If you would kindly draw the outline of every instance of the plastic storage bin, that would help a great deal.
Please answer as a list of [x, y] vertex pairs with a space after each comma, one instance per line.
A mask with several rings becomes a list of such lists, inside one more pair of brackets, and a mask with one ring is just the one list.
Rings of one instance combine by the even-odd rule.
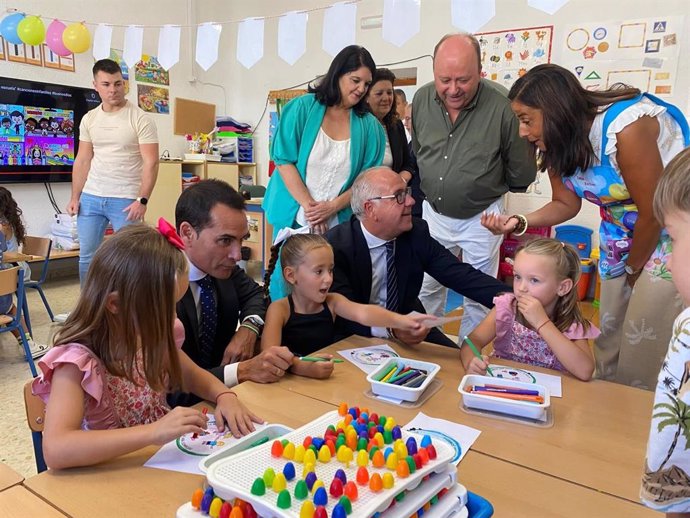
[[581, 301], [585, 299], [589, 290], [592, 275], [594, 274], [594, 265], [591, 259], [581, 260], [581, 276], [577, 284], [576, 288], [577, 290], [578, 300]]
[[569, 244], [575, 248], [582, 259], [589, 259], [591, 252], [592, 230], [578, 225], [562, 225], [555, 228], [555, 239]]
[[[416, 402], [420, 397], [440, 370], [440, 366], [438, 364], [411, 359], [401, 358], [392, 358], [384, 363], [377, 369], [367, 376], [367, 381], [371, 384], [372, 392], [377, 395], [412, 402]], [[380, 381], [378, 380], [395, 365], [399, 366], [426, 371], [426, 377], [419, 387], [408, 387]]]
[[[550, 406], [550, 394], [547, 388], [541, 385], [488, 376], [472, 375], [465, 375], [462, 379], [458, 389], [462, 396], [464, 405], [469, 408], [473, 408], [533, 419], [544, 419], [547, 411]], [[465, 391], [467, 387], [478, 385], [482, 386], [487, 384], [493, 384], [520, 389], [535, 390], [544, 398], [543, 403], [531, 402], [507, 399], [480, 394], [475, 394]]]

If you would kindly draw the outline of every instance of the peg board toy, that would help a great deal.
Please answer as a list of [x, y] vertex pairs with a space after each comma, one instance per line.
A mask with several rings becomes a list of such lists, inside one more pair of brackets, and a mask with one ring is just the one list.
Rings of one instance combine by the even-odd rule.
[[[282, 438], [218, 460], [208, 467], [207, 476], [211, 496], [197, 494], [190, 507], [202, 510], [188, 514], [190, 503], [180, 508], [178, 517], [202, 516], [204, 509], [200, 498], [205, 498], [206, 512], [213, 516], [210, 506], [214, 501], [220, 516], [233, 516], [219, 511], [223, 501], [230, 502], [236, 499], [252, 507], [253, 516], [277, 518], [343, 518], [348, 515], [360, 517], [380, 516], [384, 517], [415, 516], [418, 509], [426, 516], [462, 516], [467, 495], [466, 489], [456, 483], [455, 468], [451, 463], [454, 453], [447, 443], [402, 430], [393, 419], [341, 405], [339, 410], [328, 413], [300, 428], [286, 434]], [[444, 506], [438, 505], [441, 497], [450, 492], [456, 495], [444, 500]], [[425, 508], [439, 514], [429, 514], [421, 509]], [[226, 513], [233, 508], [228, 504]]]

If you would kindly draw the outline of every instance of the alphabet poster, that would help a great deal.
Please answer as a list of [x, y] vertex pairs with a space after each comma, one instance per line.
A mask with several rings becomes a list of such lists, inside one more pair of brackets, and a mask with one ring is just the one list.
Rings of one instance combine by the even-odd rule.
[[562, 34], [564, 38], [561, 64], [577, 75], [584, 87], [592, 90], [605, 89], [616, 83], [624, 83], [659, 96], [672, 96], [676, 80], [680, 41], [683, 25], [683, 18], [679, 16], [662, 17], [622, 21], [594, 22], [568, 26]]
[[509, 89], [516, 80], [523, 75], [531, 68], [537, 65], [550, 62], [553, 33], [553, 26], [541, 26], [480, 33], [476, 34], [480, 44], [481, 54], [482, 76], [498, 83]]

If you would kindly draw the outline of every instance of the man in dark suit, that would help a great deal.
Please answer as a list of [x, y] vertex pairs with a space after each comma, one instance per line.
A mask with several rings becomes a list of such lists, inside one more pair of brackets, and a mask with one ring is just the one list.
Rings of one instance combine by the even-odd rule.
[[[369, 170], [360, 175], [353, 185], [351, 203], [354, 215], [352, 219], [333, 228], [325, 236], [334, 248], [335, 266], [332, 291], [337, 292], [358, 303], [371, 303], [386, 306], [389, 289], [396, 290], [397, 312], [405, 314], [411, 311], [426, 312], [418, 298], [424, 274], [428, 273], [444, 285], [489, 307], [493, 307], [493, 297], [498, 293], [511, 290], [507, 286], [458, 259], [430, 236], [426, 222], [410, 216], [414, 201], [406, 184], [400, 176], [387, 167], [377, 167]], [[393, 337], [411, 346], [424, 340], [452, 347], [458, 347], [437, 328], [410, 331], [391, 329], [369, 328], [350, 321], [340, 320], [339, 329], [343, 335], [354, 334], [366, 336]], [[386, 244], [393, 241], [396, 288], [388, 288], [389, 265], [386, 260]]]
[[[182, 192], [176, 206], [176, 228], [185, 245], [185, 250], [189, 263], [189, 288], [177, 305], [177, 315], [185, 327], [185, 339], [182, 349], [199, 365], [210, 371], [229, 386], [248, 380], [264, 383], [277, 381], [291, 365], [292, 355], [286, 347], [274, 347], [255, 355], [266, 309], [262, 289], [238, 265], [242, 242], [249, 235], [244, 200], [229, 184], [219, 180], [204, 180]], [[209, 313], [201, 306], [212, 305], [215, 318], [209, 321]]]

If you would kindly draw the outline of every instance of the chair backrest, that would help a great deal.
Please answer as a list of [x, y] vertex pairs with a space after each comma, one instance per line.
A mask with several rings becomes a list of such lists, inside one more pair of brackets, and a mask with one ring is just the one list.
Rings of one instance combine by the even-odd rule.
[[26, 236], [24, 241], [21, 252], [27, 255], [41, 256], [45, 258], [43, 264], [41, 274], [38, 282], [43, 283], [46, 277], [49, 263], [50, 254], [52, 247], [52, 240], [48, 238], [44, 238], [33, 236]]
[[45, 414], [45, 404], [41, 398], [33, 394], [31, 388], [33, 380], [29, 380], [24, 386], [24, 399], [28, 425], [32, 431], [42, 433], [44, 428]]
[[15, 267], [7, 269], [0, 270], [0, 296], [13, 294], [17, 291], [18, 287], [18, 281], [19, 267]]

